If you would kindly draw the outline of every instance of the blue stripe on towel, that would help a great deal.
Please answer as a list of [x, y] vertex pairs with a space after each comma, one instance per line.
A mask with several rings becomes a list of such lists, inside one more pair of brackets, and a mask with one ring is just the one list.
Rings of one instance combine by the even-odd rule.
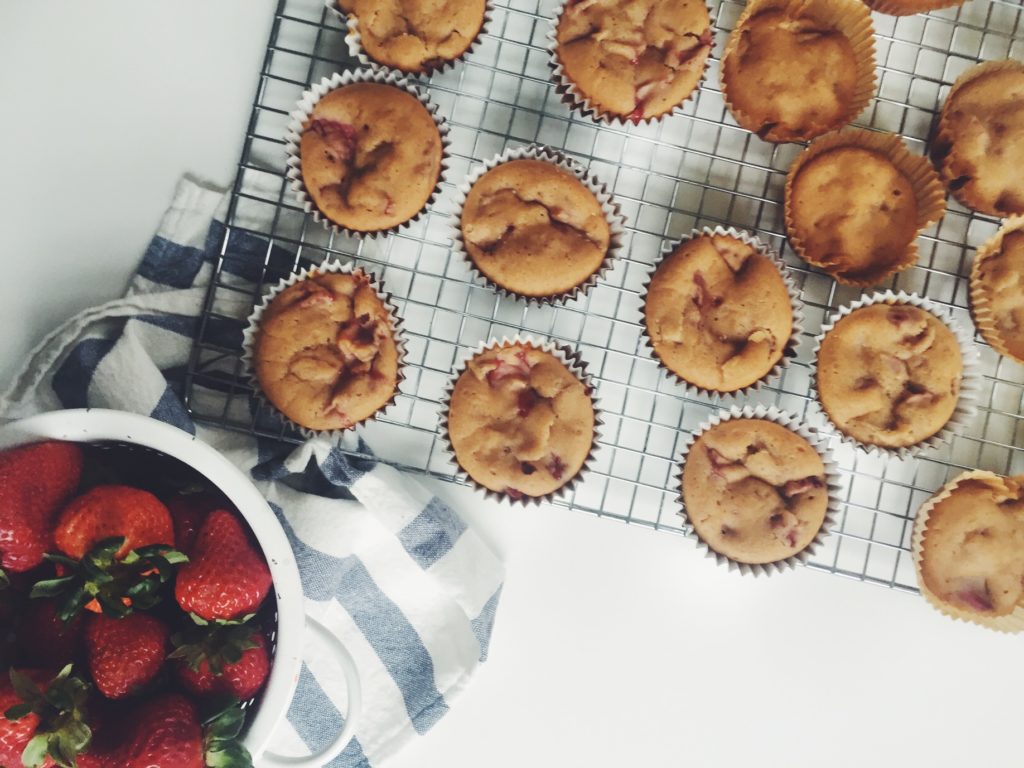
[[485, 661], [488, 654], [490, 640], [497, 608], [501, 593], [501, 586], [487, 602], [477, 617], [471, 621], [471, 627], [480, 645], [481, 650], [480, 661]]
[[88, 390], [95, 370], [103, 359], [117, 343], [118, 337], [104, 338], [86, 339], [75, 345], [64, 361], [54, 373], [52, 380], [52, 387], [64, 408], [82, 408], [88, 406]]
[[[303, 662], [297, 688], [287, 718], [295, 731], [310, 750], [316, 752], [322, 750], [344, 726], [345, 719], [321, 687], [304, 662]], [[327, 768], [360, 768], [369, 764], [357, 739], [353, 738], [339, 757], [327, 764]]]
[[195, 436], [196, 429], [187, 411], [171, 385], [168, 384], [158, 402], [149, 416], [177, 427]]
[[138, 270], [138, 274], [151, 281], [176, 289], [186, 289], [192, 287], [206, 257], [206, 251], [172, 242], [156, 235], [148, 247]]
[[446, 505], [434, 496], [425, 509], [421, 512], [399, 532], [398, 537], [406, 550], [423, 569], [427, 569], [448, 552], [466, 529], [466, 524]]

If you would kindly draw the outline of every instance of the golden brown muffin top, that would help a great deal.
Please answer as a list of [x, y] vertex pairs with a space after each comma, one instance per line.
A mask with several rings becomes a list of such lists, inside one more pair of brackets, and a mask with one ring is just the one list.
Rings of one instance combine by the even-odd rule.
[[597, 111], [637, 121], [662, 115], [684, 101], [699, 84], [713, 42], [708, 10], [703, 0], [568, 0], [556, 30], [557, 54], [566, 76]]
[[825, 335], [818, 354], [817, 375], [819, 398], [826, 413], [839, 430], [863, 443], [891, 448], [914, 445], [937, 434], [953, 416], [959, 396], [963, 365], [959, 342], [947, 325], [929, 312], [911, 305], [879, 303], [859, 308], [843, 318]]
[[782, 356], [793, 329], [792, 307], [786, 286], [778, 270], [769, 258], [741, 240], [730, 236], [705, 234], [684, 242], [665, 258], [652, 278], [645, 303], [645, 322], [655, 353], [664, 365], [686, 381], [705, 389], [726, 392], [749, 386], [769, 373]]
[[579, 179], [567, 170], [541, 160], [521, 159], [504, 163], [486, 172], [474, 183], [467, 196], [460, 222], [466, 250], [481, 273], [498, 285], [520, 295], [542, 297], [562, 294], [584, 282], [601, 267], [610, 246], [610, 227], [598, 199]]
[[339, 0], [338, 4], [342, 10], [358, 19], [362, 46], [369, 57], [378, 63], [410, 73], [418, 73], [435, 68], [447, 61], [458, 59], [468, 50], [483, 25], [486, 5], [485, 0]]
[[790, 235], [802, 239], [805, 258], [839, 278], [862, 283], [878, 282], [906, 264], [907, 253], [916, 236], [918, 209], [914, 190], [910, 182], [891, 160], [878, 152], [860, 147], [844, 146], [825, 151], [810, 160], [799, 169], [793, 182], [790, 205], [794, 228]]
[[268, 400], [293, 422], [313, 430], [346, 429], [372, 416], [389, 402], [397, 387], [398, 353], [391, 326], [390, 313], [363, 273], [314, 273], [286, 288], [271, 300], [260, 318], [253, 353], [253, 363], [260, 387]]
[[785, 427], [764, 419], [739, 418], [721, 422], [700, 435], [689, 450], [683, 472], [683, 495], [687, 516], [699, 537], [713, 550], [737, 562], [755, 564], [778, 562], [796, 554], [811, 544], [823, 524], [828, 506], [828, 492], [824, 464], [819, 454], [804, 438]]
[[734, 115], [741, 125], [766, 140], [776, 142], [806, 140], [841, 126], [846, 122], [855, 94], [858, 76], [857, 60], [849, 39], [834, 27], [792, 10], [770, 9], [752, 15], [732, 33], [735, 43], [722, 61], [722, 78], [728, 89], [728, 100], [734, 107]]
[[1024, 603], [1024, 492], [1019, 479], [993, 476], [967, 479], [958, 482], [949, 495], [934, 505], [929, 512], [922, 545], [921, 572], [926, 585], [935, 597], [957, 609], [988, 616], [1007, 615]]
[[1002, 239], [1000, 248], [984, 256], [978, 266], [975, 287], [984, 298], [994, 320], [994, 331], [1009, 353], [1018, 360], [1024, 361], [1024, 231], [1016, 230], [1007, 233]]
[[415, 216], [428, 201], [439, 179], [442, 156], [442, 142], [437, 126], [429, 112], [417, 98], [399, 87], [376, 83], [353, 83], [328, 92], [316, 105], [302, 132], [300, 147], [302, 179], [316, 207], [333, 222], [348, 229], [364, 232], [382, 231], [401, 224]]
[[551, 354], [523, 344], [507, 344], [481, 353], [473, 358], [458, 379], [451, 398], [448, 426], [449, 437], [459, 465], [480, 485], [513, 498], [543, 496], [559, 489], [579, 473], [592, 447], [595, 421], [593, 405], [588, 389], [561, 361]]
[[937, 152], [940, 157], [940, 172], [949, 189], [964, 205], [992, 215], [1005, 216], [1024, 212], [1024, 175], [1019, 171], [1024, 165], [1024, 64], [1018, 69], [1007, 69], [983, 73], [954, 90], [942, 110], [937, 140]]

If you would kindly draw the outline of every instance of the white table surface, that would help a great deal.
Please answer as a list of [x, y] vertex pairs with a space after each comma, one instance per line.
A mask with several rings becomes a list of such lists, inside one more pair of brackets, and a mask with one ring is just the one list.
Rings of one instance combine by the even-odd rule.
[[[727, 572], [701, 557], [686, 540], [554, 508], [509, 511], [461, 489], [434, 482], [433, 489], [456, 505], [507, 558], [508, 573], [488, 662], [439, 726], [392, 761], [394, 768], [569, 766], [701, 766], [1020, 765], [1020, 694], [1024, 689], [1023, 641], [944, 619], [919, 598], [803, 570], [758, 581]], [[0, 143], [6, 155], [0, 194], [0, 328], [0, 382], [5, 384], [30, 347], [71, 313], [119, 294], [184, 172], [225, 185], [232, 180], [270, 22], [271, 0], [181, 0], [175, 3], [99, 0], [87, 3], [9, 0], [0, 4]]]

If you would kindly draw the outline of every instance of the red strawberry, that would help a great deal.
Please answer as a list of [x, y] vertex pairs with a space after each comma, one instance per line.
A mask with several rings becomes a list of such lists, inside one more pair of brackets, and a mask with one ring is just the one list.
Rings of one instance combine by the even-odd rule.
[[261, 554], [252, 546], [240, 521], [228, 511], [216, 510], [209, 515], [201, 529], [195, 543], [190, 561], [179, 568], [175, 591], [177, 602], [184, 611], [195, 614], [208, 621], [236, 619], [256, 611], [266, 596], [272, 583], [269, 569]]
[[172, 520], [166, 507], [152, 494], [132, 487], [116, 485], [97, 486], [75, 499], [62, 511], [56, 527], [55, 538], [57, 547], [69, 557], [80, 559], [99, 542], [112, 537], [125, 537], [125, 542], [115, 555], [121, 559], [131, 550], [155, 544], [174, 545]]
[[50, 768], [56, 764], [48, 753], [61, 754], [73, 761], [75, 755], [89, 747], [91, 732], [84, 718], [89, 686], [79, 678], [71, 675], [71, 665], [67, 665], [55, 678], [43, 670], [11, 670], [9, 680], [0, 681], [0, 730], [0, 766], [26, 766]]
[[[256, 695], [268, 676], [270, 664], [266, 640], [260, 631], [252, 629], [247, 634], [247, 647], [241, 651], [241, 656], [235, 663], [225, 662], [213, 665], [222, 667], [219, 675], [211, 670], [210, 660], [205, 657], [195, 660], [195, 669], [186, 661], [180, 662], [177, 671], [179, 680], [188, 691], [200, 696], [223, 694], [232, 696], [241, 701], [246, 701]], [[186, 660], [188, 654], [181, 654]]]
[[79, 768], [204, 768], [203, 736], [195, 706], [182, 695], [172, 694], [151, 699], [143, 703], [130, 719], [126, 727], [121, 730], [126, 736], [117, 746], [102, 745], [86, 759], [79, 759]]
[[169, 634], [167, 627], [159, 620], [146, 614], [134, 613], [116, 620], [103, 614], [89, 616], [86, 631], [86, 644], [89, 669], [97, 689], [108, 698], [116, 699], [131, 695], [155, 677], [160, 670], [166, 657]]
[[[14, 722], [5, 719], [0, 719], [0, 766], [22, 766], [22, 752], [35, 734], [40, 721], [39, 715], [33, 713], [29, 713]], [[0, 715], [12, 707], [22, 703], [22, 698], [16, 693], [12, 684], [4, 675], [4, 680], [0, 680]], [[42, 685], [53, 676], [49, 673], [39, 670], [21, 670], [37, 685]], [[48, 759], [44, 765], [53, 766], [53, 761]]]
[[18, 643], [24, 658], [34, 664], [59, 668], [74, 660], [81, 648], [82, 632], [82, 620], [80, 615], [65, 623], [57, 615], [57, 603], [52, 600], [31, 600], [26, 604], [18, 634]]
[[166, 499], [166, 505], [172, 517], [176, 548], [187, 555], [191, 553], [195, 540], [202, 525], [209, 513], [217, 509], [225, 509], [228, 503], [225, 497], [218, 493], [204, 491], [199, 493], [179, 494]]
[[0, 453], [0, 566], [12, 572], [24, 572], [41, 564], [43, 554], [53, 546], [53, 519], [58, 509], [76, 489], [80, 479], [83, 459], [80, 447], [73, 443], [48, 441], [20, 447]]

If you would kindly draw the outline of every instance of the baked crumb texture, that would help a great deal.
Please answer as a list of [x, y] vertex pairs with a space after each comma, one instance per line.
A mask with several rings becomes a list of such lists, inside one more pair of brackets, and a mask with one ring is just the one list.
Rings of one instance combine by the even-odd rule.
[[818, 353], [816, 374], [818, 397], [828, 417], [839, 431], [862, 443], [887, 448], [899, 448], [915, 445], [939, 433], [954, 414], [960, 394], [963, 364], [959, 343], [952, 330], [930, 312], [912, 305], [879, 303], [859, 308], [841, 319], [824, 336]]
[[1006, 222], [991, 244], [987, 244], [977, 251], [972, 272], [971, 295], [976, 324], [987, 342], [1000, 353], [1024, 363], [1024, 218], [1018, 217]]
[[371, 418], [390, 403], [398, 385], [399, 352], [396, 344], [391, 313], [365, 274], [358, 270], [352, 273], [315, 272], [284, 289], [270, 301], [260, 316], [253, 351], [253, 363], [259, 386], [266, 398], [290, 420], [303, 427], [315, 431], [345, 429]]
[[506, 343], [483, 351], [472, 358], [458, 378], [452, 392], [447, 420], [447, 434], [458, 464], [480, 486], [515, 500], [527, 497], [544, 497], [557, 491], [576, 477], [584, 467], [594, 443], [595, 413], [590, 390], [559, 358], [528, 343]]
[[585, 106], [599, 114], [637, 122], [664, 115], [685, 101], [697, 87], [704, 73], [713, 42], [709, 11], [703, 0], [568, 0], [562, 10], [555, 31], [554, 54], [562, 69], [563, 84], [584, 100]]
[[683, 469], [682, 492], [685, 514], [697, 535], [714, 551], [738, 563], [765, 564], [785, 560], [805, 549], [813, 542], [825, 520], [829, 502], [825, 466], [819, 453], [802, 437], [786, 427], [766, 419], [734, 418], [713, 426], [698, 436], [688, 452]]
[[732, 392], [749, 386], [768, 375], [782, 358], [793, 331], [792, 301], [782, 276], [770, 258], [735, 236], [705, 233], [682, 243], [661, 262], [651, 279], [644, 303], [645, 329], [655, 354], [661, 363], [684, 382], [708, 391]]

